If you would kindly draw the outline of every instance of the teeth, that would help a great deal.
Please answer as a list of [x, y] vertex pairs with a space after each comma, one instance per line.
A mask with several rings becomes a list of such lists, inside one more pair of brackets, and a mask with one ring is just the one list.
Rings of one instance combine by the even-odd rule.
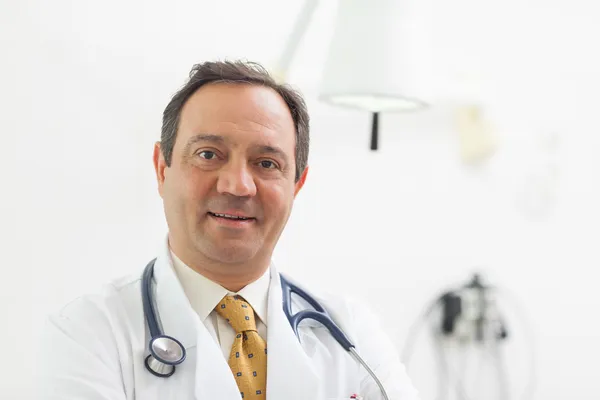
[[249, 218], [244, 217], [236, 216], [225, 214], [213, 213], [215, 216], [224, 218], [233, 219], [245, 220]]

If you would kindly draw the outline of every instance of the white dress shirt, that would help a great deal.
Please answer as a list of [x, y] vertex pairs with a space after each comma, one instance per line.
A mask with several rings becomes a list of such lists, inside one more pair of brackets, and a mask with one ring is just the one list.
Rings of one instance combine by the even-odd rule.
[[231, 292], [200, 274], [186, 265], [171, 251], [170, 253], [176, 274], [191, 305], [202, 321], [211, 335], [221, 347], [224, 357], [228, 360], [235, 337], [236, 331], [214, 309], [226, 295], [240, 295], [249, 303], [257, 315], [256, 322], [258, 332], [261, 337], [266, 340], [267, 334], [267, 328], [266, 324], [267, 318], [268, 292], [270, 281], [269, 269], [258, 279], [237, 292]]

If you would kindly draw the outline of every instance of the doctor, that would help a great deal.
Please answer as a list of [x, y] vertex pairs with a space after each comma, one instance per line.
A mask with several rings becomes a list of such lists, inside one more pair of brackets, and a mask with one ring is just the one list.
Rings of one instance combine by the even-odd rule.
[[[173, 97], [164, 111], [161, 141], [155, 145], [153, 157], [159, 193], [163, 200], [168, 232], [155, 261], [151, 292], [163, 333], [177, 339], [185, 350], [185, 358], [170, 377], [157, 377], [145, 365], [150, 337], [145, 317], [141, 293], [142, 264], [138, 275], [113, 281], [97, 293], [80, 297], [49, 318], [44, 335], [44, 350], [39, 360], [39, 399], [118, 400], [132, 399], [143, 400], [236, 400], [243, 399], [302, 400], [329, 399], [384, 399], [377, 384], [362, 366], [349, 355], [317, 321], [301, 323], [297, 338], [282, 310], [282, 289], [278, 273], [270, 258], [290, 215], [294, 199], [306, 181], [309, 143], [309, 118], [303, 98], [290, 88], [277, 84], [259, 65], [240, 62], [209, 62], [195, 66], [186, 85]], [[342, 298], [311, 293], [335, 320], [382, 383], [391, 400], [414, 400], [418, 397], [397, 356], [397, 345], [385, 335], [373, 313]], [[296, 310], [306, 309], [308, 304], [296, 299], [292, 301]]]

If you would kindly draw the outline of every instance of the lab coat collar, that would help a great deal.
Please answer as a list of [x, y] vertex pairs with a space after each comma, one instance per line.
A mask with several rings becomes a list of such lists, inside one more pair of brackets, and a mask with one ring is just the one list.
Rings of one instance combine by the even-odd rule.
[[193, 310], [178, 279], [173, 266], [168, 244], [168, 240], [166, 238], [156, 259], [154, 270], [154, 277], [156, 284], [156, 308], [158, 311], [158, 318], [162, 327], [164, 334], [175, 338], [181, 342], [186, 349], [195, 347], [197, 342], [197, 328], [200, 322], [196, 314]]

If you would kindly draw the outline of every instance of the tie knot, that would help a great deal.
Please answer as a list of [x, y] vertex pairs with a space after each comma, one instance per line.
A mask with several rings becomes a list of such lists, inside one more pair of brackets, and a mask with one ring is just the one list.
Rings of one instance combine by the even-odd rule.
[[246, 331], [256, 331], [256, 325], [253, 308], [240, 296], [236, 295], [234, 296], [225, 296], [215, 308], [218, 314], [227, 320], [227, 321], [234, 329], [238, 333]]

